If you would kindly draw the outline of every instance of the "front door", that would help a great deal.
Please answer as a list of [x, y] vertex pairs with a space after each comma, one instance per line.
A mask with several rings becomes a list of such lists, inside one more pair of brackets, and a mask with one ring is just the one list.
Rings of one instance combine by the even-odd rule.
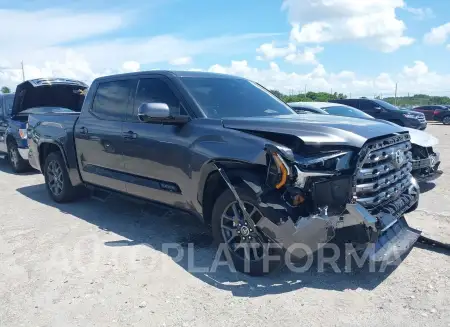
[[83, 110], [75, 127], [75, 140], [79, 166], [82, 179], [85, 182], [119, 191], [125, 192], [125, 178], [123, 156], [124, 136], [122, 132], [123, 123], [126, 118], [131, 106], [131, 94], [135, 89], [136, 81], [130, 79], [107, 82], [101, 82], [98, 86], [92, 103], [92, 107], [87, 110]]
[[129, 135], [124, 141], [123, 153], [125, 169], [129, 176], [126, 185], [127, 193], [165, 203], [182, 207], [186, 203], [184, 194], [189, 188], [190, 177], [189, 172], [190, 158], [189, 143], [189, 123], [180, 126], [155, 123], [146, 123], [140, 122], [137, 116], [137, 110], [142, 103], [166, 103], [173, 114], [183, 114], [187, 115], [186, 106], [182, 101], [175, 87], [171, 85], [169, 80], [162, 77], [150, 77], [139, 80], [133, 107], [128, 120], [123, 125], [123, 133]]

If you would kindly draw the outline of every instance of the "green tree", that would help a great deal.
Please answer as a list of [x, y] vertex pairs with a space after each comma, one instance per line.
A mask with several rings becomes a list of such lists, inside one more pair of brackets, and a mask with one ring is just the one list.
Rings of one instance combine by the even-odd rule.
[[10, 89], [8, 87], [4, 86], [1, 88], [1, 92], [6, 94], [7, 93], [11, 93]]

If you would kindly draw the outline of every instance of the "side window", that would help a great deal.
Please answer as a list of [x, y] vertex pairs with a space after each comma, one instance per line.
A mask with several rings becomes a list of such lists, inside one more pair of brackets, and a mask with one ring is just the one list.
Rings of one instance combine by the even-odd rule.
[[343, 104], [359, 109], [360, 103], [360, 101], [356, 99], [345, 99], [347, 100], [340, 102]]
[[125, 120], [128, 112], [131, 91], [133, 91], [134, 81], [130, 80], [118, 80], [120, 81], [115, 81], [100, 83], [95, 95], [91, 111], [101, 119], [118, 121]]
[[4, 106], [4, 115], [8, 117], [12, 116], [11, 115], [14, 99], [14, 95], [9, 95], [5, 97]]
[[4, 109], [3, 102], [3, 97], [0, 97], [0, 118], [3, 118], [5, 116], [4, 113], [5, 107]]
[[162, 80], [158, 78], [149, 78], [147, 79], [141, 79], [139, 82], [138, 87], [135, 98], [134, 105], [134, 111], [136, 114], [140, 105], [144, 103], [166, 103], [169, 107], [172, 113], [182, 115], [189, 115], [185, 109], [182, 105], [180, 101], [172, 91], [168, 85]]
[[377, 106], [377, 104], [369, 100], [360, 100], [360, 107], [359, 109], [366, 112], [373, 112], [375, 107]]

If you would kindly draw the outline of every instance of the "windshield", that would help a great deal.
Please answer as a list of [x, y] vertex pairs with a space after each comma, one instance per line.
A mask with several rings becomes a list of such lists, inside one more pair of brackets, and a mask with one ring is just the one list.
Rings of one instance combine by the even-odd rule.
[[14, 95], [12, 94], [10, 94], [5, 96], [5, 106], [6, 104], [5, 112], [7, 116], [11, 116], [12, 108], [14, 99]]
[[213, 118], [236, 117], [249, 117], [264, 116], [287, 115], [296, 114], [288, 106], [263, 88], [252, 82], [244, 79], [234, 78], [223, 78], [207, 77], [203, 78], [195, 77], [181, 77], [182, 82], [203, 110], [207, 117]]
[[390, 110], [396, 110], [396, 111], [400, 110], [399, 108], [385, 101], [380, 100], [376, 99], [371, 100], [378, 104], [385, 109]]
[[333, 115], [344, 116], [349, 117], [362, 118], [369, 119], [373, 119], [373, 117], [357, 109], [351, 107], [343, 106], [329, 106], [331, 107], [327, 107], [321, 108], [330, 114]]

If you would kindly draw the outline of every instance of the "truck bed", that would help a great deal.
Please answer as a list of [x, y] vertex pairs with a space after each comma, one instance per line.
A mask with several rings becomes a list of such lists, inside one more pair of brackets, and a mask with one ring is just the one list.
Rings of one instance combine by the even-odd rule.
[[[61, 108], [52, 108], [52, 112], [33, 112], [28, 115], [28, 133], [29, 159], [30, 165], [36, 169], [42, 171], [41, 163], [38, 157], [33, 154], [39, 153], [38, 148], [44, 143], [49, 143], [59, 147], [65, 155], [65, 159], [70, 169], [72, 167], [76, 168], [76, 154], [74, 140], [74, 126], [79, 117], [80, 113], [79, 112], [67, 111], [67, 109]], [[76, 175], [79, 175], [75, 168]], [[68, 172], [71, 174], [74, 172]]]

